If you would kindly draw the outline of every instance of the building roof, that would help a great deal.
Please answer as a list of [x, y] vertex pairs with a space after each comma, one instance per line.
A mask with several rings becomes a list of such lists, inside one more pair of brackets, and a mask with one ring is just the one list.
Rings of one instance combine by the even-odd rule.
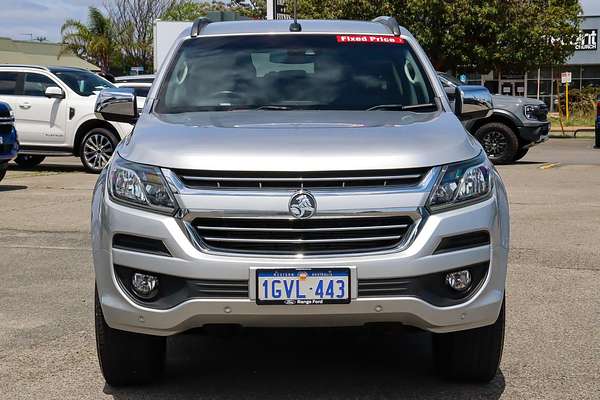
[[[360, 21], [342, 20], [298, 20], [302, 27], [302, 33], [334, 33], [384, 35], [388, 35], [392, 34], [389, 28], [381, 23]], [[243, 34], [278, 33], [290, 33], [289, 27], [292, 20], [252, 20], [248, 21], [215, 22], [207, 25], [202, 29], [201, 35]]]
[[48, 43], [42, 42], [13, 40], [9, 38], [0, 37], [0, 64], [25, 64], [49, 66], [77, 67], [95, 71], [101, 70], [97, 66], [86, 61], [76, 56], [69, 50], [59, 57], [60, 52], [63, 46], [57, 43]]

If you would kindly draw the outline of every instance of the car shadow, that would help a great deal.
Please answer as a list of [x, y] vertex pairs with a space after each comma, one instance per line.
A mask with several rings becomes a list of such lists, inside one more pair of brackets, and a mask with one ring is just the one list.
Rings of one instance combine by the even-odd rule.
[[4, 185], [0, 184], [0, 192], [6, 192], [11, 191], [24, 190], [28, 188], [28, 186], [18, 185]]
[[43, 163], [37, 166], [28, 168], [24, 168], [12, 162], [9, 166], [9, 170], [15, 171], [32, 172], [86, 172], [83, 166], [79, 164], [43, 164]]
[[512, 164], [518, 165], [522, 165], [539, 164], [546, 164], [546, 162], [542, 161], [534, 161], [524, 160], [526, 161], [521, 160], [516, 162]]
[[189, 399], [193, 398], [224, 399], [375, 399], [381, 398], [496, 399], [500, 397], [506, 385], [501, 371], [490, 384], [470, 384], [449, 382], [435, 376], [432, 357], [431, 334], [424, 332], [405, 332], [394, 334], [356, 330], [305, 329], [292, 331], [281, 329], [265, 331], [243, 331], [242, 335], [227, 339], [196, 335], [180, 335], [168, 339], [168, 359], [165, 376], [161, 381], [148, 386], [120, 388], [105, 386], [104, 393], [118, 400], [133, 399]]

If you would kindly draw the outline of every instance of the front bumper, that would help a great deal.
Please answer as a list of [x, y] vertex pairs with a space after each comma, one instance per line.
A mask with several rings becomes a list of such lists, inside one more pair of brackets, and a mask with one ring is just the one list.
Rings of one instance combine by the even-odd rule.
[[16, 130], [13, 128], [9, 131], [4, 133], [0, 132], [0, 163], [4, 164], [12, 160], [17, 156], [19, 145], [17, 138]]
[[[496, 321], [504, 296], [508, 250], [508, 212], [506, 194], [499, 177], [492, 196], [485, 201], [466, 207], [428, 216], [409, 247], [401, 251], [370, 254], [300, 259], [216, 254], [202, 251], [191, 242], [181, 224], [176, 218], [123, 206], [112, 201], [106, 194], [102, 175], [95, 191], [92, 210], [92, 238], [95, 273], [100, 302], [108, 325], [116, 329], [156, 335], [170, 335], [209, 324], [237, 324], [250, 327], [317, 326], [358, 326], [369, 323], [397, 322], [436, 332], [446, 332], [468, 329], [492, 324]], [[455, 269], [489, 261], [489, 270], [480, 289], [463, 303], [446, 307], [435, 306], [419, 298], [406, 296], [360, 298], [356, 284], [351, 285], [351, 303], [342, 305], [292, 306], [257, 305], [255, 299], [256, 293], [250, 289], [248, 298], [231, 299], [209, 298], [193, 298], [167, 309], [150, 308], [139, 304], [127, 294], [117, 280], [114, 264], [147, 271], [194, 279], [247, 280], [251, 289], [255, 287], [255, 269], [263, 268], [350, 266], [352, 283], [362, 279], [414, 277]], [[172, 257], [112, 248], [112, 240], [115, 233], [123, 233], [161, 239], [169, 250]], [[433, 255], [435, 249], [444, 237], [475, 231], [489, 231], [491, 244]], [[427, 198], [411, 195], [410, 199], [422, 205]]]
[[523, 147], [526, 148], [531, 147], [544, 142], [549, 139], [550, 130], [551, 122], [542, 122], [529, 125], [518, 127], [519, 133], [522, 140], [527, 144]]

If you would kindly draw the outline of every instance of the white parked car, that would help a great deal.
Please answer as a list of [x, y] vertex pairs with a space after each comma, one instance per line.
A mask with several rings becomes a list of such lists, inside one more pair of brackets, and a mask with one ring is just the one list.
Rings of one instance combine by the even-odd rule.
[[94, 106], [98, 92], [105, 88], [114, 88], [113, 84], [99, 76], [84, 69], [63, 67], [48, 67], [28, 65], [12, 65], [0, 64], [0, 100], [7, 102], [15, 112], [15, 123], [21, 146], [15, 162], [23, 167], [34, 167], [40, 163], [48, 156], [67, 156], [74, 155], [80, 157], [87, 171], [97, 173], [105, 166], [120, 140], [131, 131], [132, 125], [98, 120], [94, 113]]
[[137, 98], [137, 105], [140, 110], [145, 106], [145, 101], [154, 80], [154, 75], [133, 75], [131, 76], [123, 76], [115, 78], [115, 86], [124, 88], [128, 88], [133, 89], [135, 94]]

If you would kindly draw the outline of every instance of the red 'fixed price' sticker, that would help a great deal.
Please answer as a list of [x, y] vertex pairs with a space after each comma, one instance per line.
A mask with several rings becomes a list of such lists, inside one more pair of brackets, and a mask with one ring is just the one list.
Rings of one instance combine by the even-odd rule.
[[399, 37], [394, 36], [382, 35], [337, 35], [337, 43], [356, 43], [379, 44], [404, 44], [405, 40]]

